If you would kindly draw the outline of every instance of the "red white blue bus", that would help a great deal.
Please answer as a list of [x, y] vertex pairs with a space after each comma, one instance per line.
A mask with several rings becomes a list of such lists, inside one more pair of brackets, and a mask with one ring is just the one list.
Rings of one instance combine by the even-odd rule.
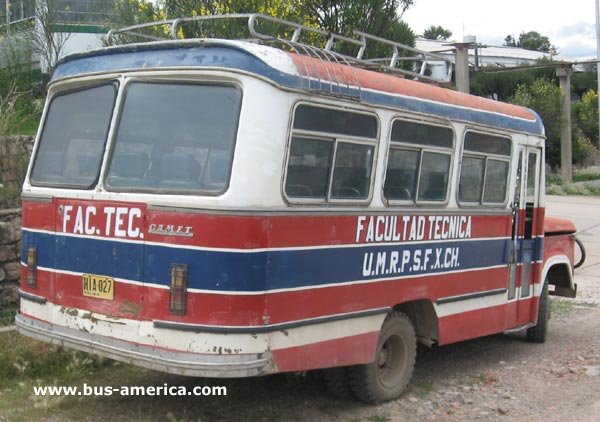
[[528, 340], [545, 341], [548, 316], [548, 293], [574, 298], [573, 265], [573, 223], [544, 216], [544, 129], [539, 117], [530, 110], [335, 61], [300, 54], [252, 42], [217, 39], [175, 40], [110, 47], [67, 57], [58, 64], [48, 88], [48, 98], [23, 191], [23, 249], [21, 303], [16, 323], [24, 335], [169, 373], [207, 377], [244, 377], [324, 368], [326, 382], [336, 391], [350, 389], [361, 401], [376, 402], [398, 397], [411, 379], [418, 342], [431, 347], [513, 330], [526, 330]]

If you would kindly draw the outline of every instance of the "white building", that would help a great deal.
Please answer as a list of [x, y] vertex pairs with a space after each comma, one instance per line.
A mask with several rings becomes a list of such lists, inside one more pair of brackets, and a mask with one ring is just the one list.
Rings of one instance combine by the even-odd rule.
[[[36, 22], [36, 16], [43, 7], [52, 7], [55, 12], [52, 15], [55, 28], [55, 38], [64, 40], [60, 53], [60, 57], [73, 53], [94, 49], [102, 46], [102, 37], [106, 34], [107, 30], [105, 26], [113, 10], [114, 0], [0, 0], [0, 29], [2, 37], [0, 44], [0, 65], [6, 62], [6, 44], [8, 40], [28, 39], [28, 32], [34, 30], [39, 30], [39, 22]], [[44, 73], [48, 70], [48, 64], [41, 55], [34, 54], [33, 60]]]
[[[541, 59], [547, 59], [562, 60], [558, 55], [516, 47], [498, 46], [479, 46], [469, 50], [469, 63], [471, 68], [476, 69], [482, 67], [513, 67], [530, 65], [534, 65]], [[455, 61], [454, 52], [453, 41], [442, 41], [416, 38], [416, 48], [431, 53], [436, 53], [440, 55], [446, 56], [453, 62]], [[446, 63], [441, 62], [431, 62], [430, 67], [431, 71], [434, 76], [447, 74]]]

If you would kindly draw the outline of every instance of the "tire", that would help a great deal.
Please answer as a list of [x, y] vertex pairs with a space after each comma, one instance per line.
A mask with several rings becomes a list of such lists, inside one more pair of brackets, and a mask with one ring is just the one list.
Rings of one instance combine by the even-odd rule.
[[533, 327], [527, 329], [526, 336], [528, 342], [542, 343], [546, 342], [548, 323], [550, 316], [549, 295], [548, 290], [548, 280], [545, 280], [543, 288], [540, 297], [538, 313], [537, 324]]
[[578, 246], [580, 250], [581, 257], [578, 263], [574, 265], [574, 269], [577, 269], [581, 267], [584, 263], [586, 259], [586, 251], [584, 246], [581, 240], [576, 237], [574, 238], [575, 242]]
[[414, 327], [411, 321], [405, 314], [398, 312], [392, 312], [386, 318], [382, 326], [377, 345], [374, 362], [364, 365], [358, 365], [348, 368], [351, 388], [355, 396], [361, 401], [368, 403], [380, 403], [398, 398], [404, 391], [411, 379], [415, 363], [417, 342]]
[[354, 398], [354, 396], [350, 386], [350, 380], [347, 367], [336, 367], [324, 369], [322, 373], [325, 386], [332, 396], [344, 400], [349, 400]]

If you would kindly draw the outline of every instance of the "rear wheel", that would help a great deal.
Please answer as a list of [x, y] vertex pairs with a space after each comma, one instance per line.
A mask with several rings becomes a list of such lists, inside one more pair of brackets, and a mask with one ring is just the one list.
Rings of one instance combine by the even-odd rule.
[[349, 368], [348, 373], [353, 394], [360, 400], [369, 403], [377, 403], [392, 400], [400, 396], [405, 389], [411, 379], [416, 357], [416, 336], [412, 322], [407, 316], [399, 312], [393, 312], [387, 316], [382, 327], [377, 345], [374, 362], [364, 365], [357, 365]]
[[549, 295], [548, 290], [548, 281], [546, 280], [540, 296], [538, 314], [537, 322], [536, 326], [532, 327], [527, 330], [526, 337], [528, 341], [533, 342], [541, 343], [545, 342], [547, 334], [548, 321], [550, 317]]

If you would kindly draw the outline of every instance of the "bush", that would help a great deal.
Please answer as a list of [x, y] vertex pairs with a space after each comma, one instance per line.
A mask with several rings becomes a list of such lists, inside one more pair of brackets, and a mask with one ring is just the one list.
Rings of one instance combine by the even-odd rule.
[[[19, 36], [15, 36], [8, 39], [2, 40], [2, 62], [4, 67], [0, 68], [0, 97], [2, 104], [0, 119], [0, 135], [17, 134], [35, 134], [41, 116], [43, 100], [45, 96], [42, 80], [41, 72], [33, 66], [32, 57], [33, 49], [29, 41]], [[10, 114], [6, 116], [6, 106], [10, 103], [11, 110]]]
[[593, 158], [596, 152], [597, 152], [597, 148], [593, 145], [590, 139], [584, 136], [580, 132], [579, 136], [573, 138], [573, 146], [572, 144], [573, 152], [572, 159], [574, 164], [577, 164], [585, 167], [589, 166], [593, 164]]
[[560, 165], [560, 135], [562, 127], [565, 123], [561, 111], [561, 105], [562, 95], [559, 87], [552, 82], [546, 79], [537, 79], [530, 85], [519, 85], [515, 93], [510, 102], [535, 110], [540, 116], [545, 126], [546, 134], [546, 161], [553, 169], [557, 169]]
[[596, 92], [590, 89], [583, 94], [581, 101], [573, 105], [572, 110], [573, 126], [577, 128], [581, 135], [578, 135], [588, 139], [592, 145], [598, 145], [599, 124], [598, 115], [598, 96]]

